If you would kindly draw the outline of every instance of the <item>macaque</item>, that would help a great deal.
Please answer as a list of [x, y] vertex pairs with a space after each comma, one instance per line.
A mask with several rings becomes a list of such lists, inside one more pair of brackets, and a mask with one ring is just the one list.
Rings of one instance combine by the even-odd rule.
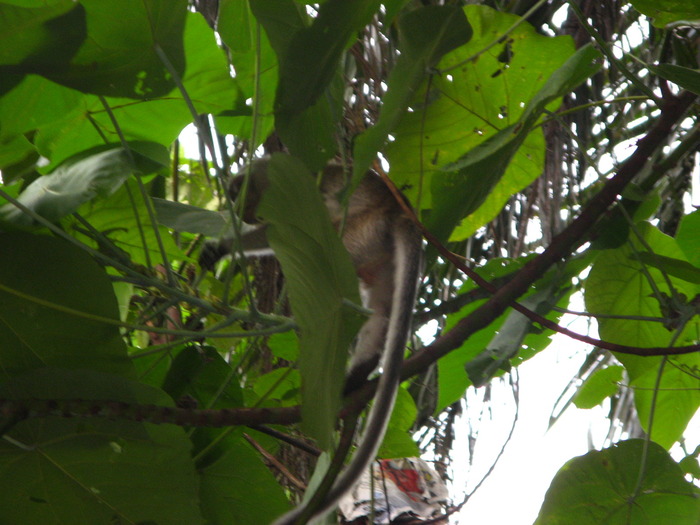
[[[400, 382], [400, 370], [406, 343], [411, 326], [411, 320], [422, 260], [421, 234], [377, 173], [371, 170], [367, 172], [344, 206], [341, 198], [347, 182], [342, 165], [330, 164], [320, 176], [319, 187], [333, 225], [341, 234], [342, 242], [349, 253], [360, 281], [363, 304], [372, 312], [358, 333], [346, 384], [346, 393], [351, 392], [380, 364], [382, 370], [374, 403], [367, 420], [363, 436], [351, 461], [335, 482], [317, 516], [332, 508], [344, 493], [350, 490], [374, 458], [383, 438]], [[242, 217], [247, 224], [258, 224], [256, 209], [267, 184], [267, 159], [260, 159], [252, 164]], [[239, 240], [243, 253], [262, 253], [265, 249], [265, 224], [243, 234]], [[211, 267], [217, 259], [233, 250], [235, 240], [225, 239], [205, 250], [199, 260], [204, 268]], [[275, 521], [276, 525], [291, 524], [304, 510], [299, 507]], [[229, 191], [232, 199], [236, 199], [244, 180], [242, 175], [232, 181]]]

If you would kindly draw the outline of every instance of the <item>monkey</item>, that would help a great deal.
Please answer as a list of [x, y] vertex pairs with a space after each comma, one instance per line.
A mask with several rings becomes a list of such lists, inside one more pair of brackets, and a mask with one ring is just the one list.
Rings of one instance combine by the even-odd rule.
[[[420, 232], [376, 171], [368, 170], [344, 206], [342, 197], [347, 185], [344, 169], [340, 164], [329, 164], [320, 175], [319, 188], [333, 225], [341, 235], [341, 239], [350, 256], [359, 279], [363, 305], [372, 312], [359, 331], [346, 380], [345, 394], [358, 387], [380, 363], [382, 369], [373, 406], [369, 414], [363, 435], [353, 457], [332, 486], [323, 504], [314, 514], [312, 521], [334, 507], [338, 500], [351, 489], [374, 458], [383, 439], [400, 383], [400, 369], [409, 332], [418, 284], [422, 269], [422, 238]], [[240, 241], [244, 253], [266, 254], [265, 225], [260, 223], [255, 211], [267, 184], [266, 170], [269, 159], [263, 158], [252, 163], [241, 219], [248, 224], [259, 224], [256, 228], [241, 235]], [[199, 260], [204, 268], [211, 268], [217, 259], [232, 251], [234, 240], [228, 237], [203, 250]], [[279, 518], [274, 525], [291, 525], [304, 511], [303, 504]], [[244, 176], [238, 175], [232, 181], [229, 188], [230, 197], [235, 200], [244, 182]]]

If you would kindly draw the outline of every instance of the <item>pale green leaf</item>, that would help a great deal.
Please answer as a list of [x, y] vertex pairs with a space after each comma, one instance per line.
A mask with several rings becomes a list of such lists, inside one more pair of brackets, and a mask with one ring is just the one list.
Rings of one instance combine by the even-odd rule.
[[391, 417], [388, 424], [386, 434], [378, 453], [378, 457], [385, 458], [413, 457], [420, 456], [420, 450], [411, 436], [409, 432], [415, 421], [417, 414], [417, 410], [415, 402], [409, 393], [404, 388], [399, 388], [396, 400]]
[[103, 240], [96, 236], [79, 222], [74, 220], [66, 228], [82, 241], [96, 249], [100, 249], [111, 257], [119, 258], [122, 250], [132, 262], [144, 265], [162, 262], [162, 257], [154, 228], [157, 227], [169, 260], [185, 260], [186, 256], [182, 253], [165, 227], [151, 224], [147, 209], [135, 181], [128, 181], [118, 191], [106, 199], [94, 200], [84, 205], [78, 210], [80, 214], [91, 226], [95, 230], [107, 238], [116, 249], [116, 253], [111, 246], [103, 246]]
[[[400, 39], [402, 53], [387, 80], [388, 90], [383, 100], [382, 109], [378, 120], [374, 126], [357, 138], [354, 150], [354, 168], [353, 177], [356, 182], [374, 159], [403, 117], [409, 113], [405, 111], [414, 98], [416, 92], [423, 83], [429, 70], [437, 65], [444, 55], [468, 42], [472, 36], [472, 29], [461, 8], [453, 6], [426, 6], [409, 12], [399, 19]], [[412, 158], [416, 159], [417, 149]]]
[[155, 198], [153, 200], [155, 210], [157, 214], [159, 223], [179, 232], [185, 232], [202, 234], [208, 237], [218, 238], [230, 233], [231, 229], [228, 212], [217, 212], [178, 202]]
[[598, 370], [581, 385], [573, 399], [573, 403], [579, 408], [586, 409], [592, 408], [601, 404], [603, 400], [615, 394], [620, 388], [619, 382], [622, 380], [624, 367], [613, 365]]
[[[20, 195], [17, 200], [23, 205], [53, 223], [77, 210], [79, 206], [96, 198], [107, 198], [119, 189], [128, 177], [137, 173], [149, 173], [164, 166], [155, 163], [139, 154], [135, 150], [129, 151], [120, 147], [104, 148], [96, 148], [97, 153], [90, 154], [86, 153], [68, 161], [51, 174], [34, 180]], [[9, 202], [0, 209], [0, 219], [19, 225], [25, 226], [36, 225], [34, 219]], [[138, 144], [131, 144], [129, 148], [135, 148]], [[165, 149], [156, 144], [158, 148]]]
[[[586, 281], [585, 298], [587, 309], [592, 314], [629, 316], [633, 318], [598, 318], [600, 337], [604, 340], [625, 345], [643, 347], [663, 347], [670, 344], [675, 336], [662, 323], [640, 319], [635, 317], [661, 317], [664, 312], [647, 277], [652, 278], [658, 291], [673, 296], [666, 281], [655, 267], [641, 265], [635, 255], [651, 247], [655, 254], [683, 261], [685, 257], [674, 239], [663, 234], [649, 224], [643, 223], [636, 227], [645, 242], [644, 246], [632, 236], [634, 249], [628, 244], [616, 249], [603, 251], [596, 260]], [[696, 353], [670, 358], [671, 362], [664, 367], [660, 389], [656, 395], [652, 439], [669, 448], [681, 436], [689, 421], [700, 405], [700, 392], [697, 387], [697, 379], [692, 371], [700, 365], [700, 355]], [[635, 396], [635, 401], [642, 426], [647, 430], [658, 372], [662, 364], [661, 357], [644, 357], [616, 354], [627, 370]], [[680, 336], [676, 340], [676, 345], [692, 344], [700, 331], [700, 320], [696, 316], [689, 320]], [[700, 291], [700, 286], [670, 275], [669, 279], [677, 293], [693, 299]]]

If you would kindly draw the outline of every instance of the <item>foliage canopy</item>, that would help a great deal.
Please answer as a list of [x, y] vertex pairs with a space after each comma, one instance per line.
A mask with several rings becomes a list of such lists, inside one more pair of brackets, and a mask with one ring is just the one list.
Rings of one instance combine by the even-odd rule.
[[[13, 0], [0, 3], [0, 296], [0, 523], [268, 523], [289, 508], [294, 476], [280, 476], [279, 457], [306, 483], [316, 455], [333, 450], [339, 420], [361, 412], [372, 397], [372, 384], [342, 399], [346, 351], [363, 319], [354, 274], [309, 174], [336, 157], [347, 163], [350, 189], [372, 165], [404, 191], [424, 229], [428, 259], [398, 401], [380, 455], [399, 458], [430, 452], [447, 469], [452, 429], [468, 390], [514, 376], [519, 364], [545, 350], [556, 331], [587, 343], [574, 391], [564, 396], [563, 405], [610, 406], [611, 431], [603, 448], [569, 461], [554, 478], [536, 524], [696, 524], [700, 518], [698, 448], [689, 451], [684, 436], [700, 402], [700, 213], [697, 209], [700, 81], [697, 4], [668, 0], [604, 4], [592, 0], [501, 2], [330, 0], [316, 4], [299, 0], [199, 1], [191, 8], [186, 0]], [[204, 238], [238, 232], [242, 226], [222, 188], [251, 158], [271, 153], [277, 175], [261, 212], [274, 228], [271, 238], [280, 260], [222, 261], [214, 274], [202, 272], [195, 259]], [[577, 334], [558, 325], [572, 298], [582, 294], [586, 310], [574, 314], [596, 319], [597, 335]], [[187, 158], [177, 138], [192, 121], [197, 126], [200, 158]]]

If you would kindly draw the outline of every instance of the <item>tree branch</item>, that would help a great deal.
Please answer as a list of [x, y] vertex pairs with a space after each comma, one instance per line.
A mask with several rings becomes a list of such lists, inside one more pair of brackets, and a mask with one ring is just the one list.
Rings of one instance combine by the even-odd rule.
[[[609, 350], [643, 356], [691, 353], [700, 350], [700, 345], [670, 348], [643, 348], [618, 345], [575, 333], [556, 324], [515, 303], [516, 299], [525, 293], [534, 282], [543, 276], [548, 269], [574, 251], [583, 241], [585, 235], [613, 203], [625, 187], [644, 167], [649, 158], [666, 139], [677, 122], [694, 102], [696, 95], [690, 92], [683, 92], [679, 96], [665, 100], [659, 120], [638, 143], [636, 150], [622, 164], [619, 170], [588, 203], [576, 219], [557, 235], [543, 253], [527, 262], [509, 283], [497, 290], [489, 300], [455, 325], [451, 330], [404, 362], [402, 377], [407, 378], [416, 374], [448, 353], [462, 345], [471, 335], [487, 326], [510, 306], [546, 327], [574, 338]], [[468, 270], [468, 275], [481, 285], [492, 286], [456, 260], [462, 270]], [[450, 257], [451, 262], [456, 262]]]
[[50, 416], [67, 417], [100, 417], [158, 424], [168, 423], [180, 426], [205, 427], [220, 427], [241, 425], [254, 426], [264, 424], [274, 424], [289, 425], [300, 421], [300, 407], [209, 409], [198, 409], [130, 403], [112, 400], [51, 399], [47, 400], [37, 399], [26, 399], [20, 400], [0, 399], [0, 417], [9, 422], [2, 429], [3, 435], [14, 424], [24, 419]]

